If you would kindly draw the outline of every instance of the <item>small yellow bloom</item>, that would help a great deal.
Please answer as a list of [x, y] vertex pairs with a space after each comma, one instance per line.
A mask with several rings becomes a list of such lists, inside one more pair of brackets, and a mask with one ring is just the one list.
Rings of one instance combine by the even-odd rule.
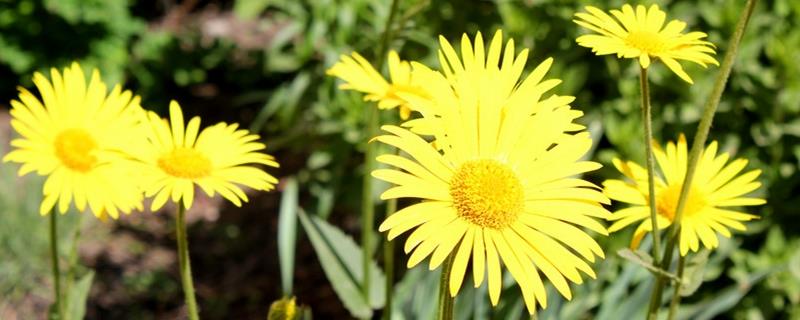
[[295, 297], [287, 298], [289, 297], [285, 297], [273, 302], [270, 306], [268, 313], [267, 320], [293, 320], [297, 318], [298, 314], [298, 308], [296, 304]]
[[364, 100], [369, 101], [378, 101], [378, 109], [387, 109], [399, 107], [401, 119], [408, 119], [412, 110], [409, 105], [398, 93], [404, 92], [425, 95], [424, 90], [413, 83], [411, 75], [411, 67], [408, 61], [401, 61], [396, 51], [389, 51], [388, 60], [391, 82], [387, 82], [373, 66], [357, 52], [353, 52], [350, 56], [342, 55], [337, 63], [328, 70], [327, 74], [346, 81], [338, 88], [366, 93]]
[[591, 48], [597, 55], [615, 54], [619, 57], [626, 58], [637, 58], [642, 68], [648, 68], [653, 58], [663, 61], [665, 65], [682, 79], [689, 83], [694, 83], [683, 69], [677, 60], [683, 60], [690, 61], [705, 67], [709, 64], [718, 65], [717, 61], [712, 57], [715, 53], [713, 44], [702, 39], [708, 36], [702, 32], [690, 32], [686, 34], [681, 33], [686, 27], [686, 23], [678, 20], [671, 20], [664, 26], [666, 15], [655, 3], [648, 9], [642, 5], [637, 5], [635, 12], [632, 6], [625, 4], [621, 10], [611, 10], [612, 17], [605, 12], [595, 7], [589, 6], [585, 8], [588, 13], [576, 13], [574, 22], [599, 34], [583, 35], [577, 38], [577, 43], [582, 46]]
[[58, 212], [65, 213], [73, 200], [78, 211], [84, 211], [87, 205], [97, 217], [108, 215], [117, 219], [119, 211], [126, 213], [141, 206], [142, 195], [135, 178], [134, 169], [124, 160], [131, 144], [139, 139], [138, 122], [142, 110], [139, 104], [139, 97], [134, 97], [130, 91], [123, 91], [117, 84], [109, 94], [105, 84], [101, 81], [99, 72], [95, 69], [88, 84], [79, 63], [74, 63], [62, 72], [52, 68], [50, 81], [39, 73], [35, 73], [33, 80], [41, 96], [41, 100], [24, 88], [19, 88], [19, 100], [12, 100], [11, 125], [21, 137], [12, 141], [13, 150], [3, 160], [22, 164], [19, 175], [35, 171], [39, 175], [47, 176], [43, 189], [43, 200], [40, 207], [40, 214], [45, 215], [58, 203]]
[[[708, 249], [716, 248], [719, 244], [716, 232], [726, 237], [732, 236], [728, 228], [744, 231], [746, 226], [740, 222], [758, 218], [756, 216], [727, 209], [731, 207], [760, 205], [766, 203], [764, 199], [741, 197], [762, 185], [756, 180], [760, 174], [761, 170], [753, 170], [737, 176], [746, 167], [747, 159], [737, 159], [726, 165], [730, 156], [726, 153], [717, 156], [718, 143], [714, 141], [702, 152], [682, 216], [679, 241], [681, 255], [686, 255], [689, 250], [695, 251], [699, 250], [699, 241]], [[636, 248], [645, 234], [651, 231], [652, 227], [647, 198], [649, 193], [646, 170], [635, 163], [614, 159], [614, 164], [630, 181], [610, 179], [603, 183], [605, 193], [613, 200], [634, 205], [611, 214], [611, 220], [615, 221], [608, 230], [614, 232], [640, 220], [630, 247]], [[659, 229], [666, 228], [672, 224], [687, 167], [687, 146], [685, 138], [682, 134], [677, 144], [669, 141], [665, 151], [654, 145], [654, 154], [662, 175], [656, 177], [655, 190], [658, 225]]]
[[200, 117], [193, 117], [185, 127], [182, 111], [177, 102], [170, 102], [170, 121], [166, 121], [153, 112], [148, 112], [144, 130], [147, 143], [135, 156], [140, 163], [144, 182], [145, 196], [150, 197], [155, 196], [150, 209], [155, 211], [162, 207], [169, 198], [177, 204], [182, 198], [185, 208], [190, 208], [193, 203], [195, 184], [211, 197], [217, 192], [237, 206], [242, 205], [240, 200], [247, 201], [247, 197], [239, 185], [266, 191], [271, 190], [278, 181], [254, 164], [261, 164], [273, 167], [279, 167], [273, 157], [261, 152], [266, 146], [258, 141], [259, 136], [238, 128], [238, 124], [220, 123], [200, 131]]
[[502, 34], [498, 31], [485, 51], [482, 35], [477, 35], [473, 44], [465, 34], [462, 41], [460, 57], [449, 43], [441, 37], [441, 73], [415, 63], [413, 78], [429, 91], [429, 97], [408, 97], [413, 109], [421, 111], [425, 124], [435, 142], [435, 146], [419, 134], [397, 126], [383, 126], [385, 133], [375, 139], [402, 150], [406, 156], [387, 154], [378, 156], [377, 160], [393, 168], [373, 170], [372, 176], [395, 185], [381, 195], [382, 199], [405, 198], [422, 199], [387, 218], [378, 228], [392, 239], [410, 230], [404, 249], [409, 254], [408, 267], [412, 267], [430, 256], [430, 270], [437, 268], [450, 254], [454, 255], [449, 290], [451, 296], [457, 296], [470, 264], [476, 288], [482, 283], [486, 273], [491, 303], [497, 306], [502, 286], [502, 265], [506, 267], [520, 287], [529, 313], [535, 313], [538, 304], [546, 308], [547, 297], [540, 271], [564, 297], [571, 299], [569, 282], [582, 283], [582, 273], [594, 278], [595, 274], [588, 262], [604, 256], [601, 248], [583, 228], [607, 235], [606, 229], [596, 218], [606, 219], [609, 213], [599, 204], [609, 202], [598, 187], [574, 176], [600, 168], [598, 163], [580, 160], [592, 145], [589, 135], [572, 121], [583, 114], [568, 105], [575, 98], [552, 95], [542, 97], [561, 80], [543, 79], [553, 60], [548, 58], [524, 78], [520, 78], [527, 59], [527, 50], [516, 56], [512, 40], [508, 42], [503, 55]]

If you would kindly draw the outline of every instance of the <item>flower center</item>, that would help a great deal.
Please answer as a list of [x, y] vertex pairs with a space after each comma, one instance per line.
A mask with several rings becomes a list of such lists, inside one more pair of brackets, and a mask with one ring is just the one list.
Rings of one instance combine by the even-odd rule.
[[62, 130], [56, 137], [54, 143], [56, 156], [60, 159], [63, 164], [71, 169], [81, 172], [88, 172], [97, 162], [97, 158], [91, 153], [97, 148], [97, 144], [90, 134], [83, 129], [75, 128]]
[[458, 216], [478, 226], [496, 229], [504, 228], [514, 222], [524, 206], [524, 199], [523, 186], [513, 171], [507, 166], [495, 160], [473, 160], [462, 164], [457, 170], [450, 182], [450, 191]]
[[628, 34], [624, 41], [626, 45], [636, 48], [647, 54], [652, 54], [659, 53], [666, 50], [665, 42], [659, 34], [647, 31], [635, 31]]
[[[676, 213], [678, 201], [680, 197], [681, 187], [679, 183], [668, 187], [657, 195], [656, 203], [657, 212], [671, 221], [674, 219]], [[704, 208], [707, 203], [705, 197], [701, 192], [694, 188], [690, 188], [689, 192], [683, 212], [684, 216], [690, 216], [698, 212]]]
[[212, 166], [210, 160], [203, 154], [191, 148], [182, 147], [178, 147], [160, 157], [157, 162], [158, 166], [167, 173], [175, 177], [191, 179], [206, 177], [211, 171]]

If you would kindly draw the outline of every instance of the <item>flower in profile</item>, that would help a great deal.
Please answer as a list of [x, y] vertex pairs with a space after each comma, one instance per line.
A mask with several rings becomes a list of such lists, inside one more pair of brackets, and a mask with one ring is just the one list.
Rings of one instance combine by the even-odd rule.
[[366, 94], [364, 98], [367, 101], [378, 101], [378, 109], [390, 109], [398, 107], [401, 119], [408, 119], [412, 110], [407, 102], [399, 96], [399, 92], [415, 93], [424, 95], [424, 89], [414, 84], [411, 75], [411, 68], [409, 62], [401, 60], [396, 51], [390, 51], [388, 55], [388, 61], [391, 83], [387, 82], [373, 66], [357, 52], [353, 52], [350, 56], [342, 55], [337, 63], [327, 70], [327, 74], [346, 81], [338, 88], [358, 91]]
[[[746, 226], [742, 222], [758, 218], [756, 216], [735, 211], [729, 207], [761, 205], [766, 200], [742, 196], [762, 186], [756, 180], [762, 171], [754, 170], [738, 175], [746, 167], [747, 159], [737, 159], [728, 164], [729, 156], [726, 152], [717, 156], [718, 145], [715, 140], [702, 153], [684, 208], [680, 226], [680, 253], [685, 256], [689, 250], [698, 251], [700, 242], [708, 249], [716, 248], [719, 243], [716, 233], [731, 237], [729, 228], [744, 231]], [[647, 200], [648, 190], [646, 170], [634, 163], [614, 159], [614, 164], [630, 181], [611, 179], [603, 183], [605, 193], [613, 200], [632, 204], [632, 206], [615, 212], [611, 215], [611, 220], [615, 221], [609, 228], [609, 232], [614, 232], [640, 220], [630, 247], [636, 248], [645, 234], [653, 229]], [[687, 168], [687, 146], [685, 138], [682, 134], [677, 143], [669, 142], [664, 151], [655, 146], [655, 156], [662, 175], [656, 177], [655, 190], [657, 213], [657, 224], [659, 229], [666, 228], [672, 224]]]
[[88, 208], [98, 217], [107, 215], [117, 219], [119, 212], [129, 213], [132, 209], [141, 207], [142, 194], [135, 180], [131, 180], [133, 169], [125, 160], [129, 145], [140, 136], [137, 130], [141, 110], [139, 97], [134, 97], [130, 91], [123, 91], [118, 84], [109, 93], [98, 72], [94, 70], [87, 85], [86, 77], [78, 63], [74, 63], [61, 72], [51, 68], [51, 80], [39, 73], [34, 74], [33, 81], [39, 92], [41, 100], [25, 88], [19, 88], [19, 100], [11, 100], [11, 125], [21, 137], [11, 142], [13, 149], [3, 160], [22, 164], [18, 175], [34, 172], [47, 177], [43, 187], [43, 199], [39, 209], [42, 215], [46, 214], [58, 204], [58, 211], [64, 214], [72, 202], [80, 212]]
[[702, 32], [696, 32], [682, 33], [686, 26], [685, 22], [678, 20], [671, 20], [665, 25], [666, 14], [655, 4], [651, 5], [649, 9], [642, 5], [637, 5], [635, 11], [631, 5], [625, 4], [621, 10], [611, 10], [610, 12], [616, 19], [600, 9], [590, 6], [584, 7], [588, 13], [576, 13], [574, 22], [598, 34], [581, 35], [576, 40], [579, 45], [590, 48], [598, 55], [615, 54], [621, 58], [637, 58], [642, 68], [648, 68], [653, 58], [663, 61], [665, 65], [682, 79], [690, 84], [694, 82], [683, 69], [678, 60], [690, 61], [705, 67], [709, 64], [719, 65], [713, 56], [715, 52], [713, 44], [703, 39], [708, 36]]
[[169, 108], [170, 116], [169, 123], [153, 112], [148, 112], [144, 131], [148, 143], [136, 155], [141, 164], [144, 183], [145, 196], [154, 197], [150, 210], [157, 211], [169, 198], [177, 204], [182, 199], [184, 207], [188, 210], [193, 204], [195, 184], [211, 197], [218, 193], [237, 206], [241, 206], [241, 201], [249, 200], [239, 185], [258, 190], [270, 191], [278, 181], [274, 177], [254, 165], [259, 164], [278, 168], [278, 164], [273, 157], [261, 152], [266, 146], [258, 141], [259, 136], [238, 128], [237, 124], [219, 123], [200, 131], [200, 117], [194, 117], [184, 127], [184, 120], [181, 108], [177, 102], [172, 101]]
[[392, 167], [373, 171], [373, 176], [395, 185], [381, 195], [381, 199], [416, 198], [422, 201], [400, 210], [386, 219], [379, 228], [390, 240], [413, 229], [405, 244], [405, 251], [410, 254], [407, 267], [412, 267], [430, 256], [430, 270], [437, 268], [449, 256], [453, 256], [448, 292], [453, 296], [457, 295], [470, 263], [475, 286], [479, 286], [488, 272], [489, 298], [494, 306], [498, 303], [502, 282], [501, 260], [519, 285], [529, 312], [535, 313], [537, 303], [546, 308], [546, 295], [540, 271], [567, 299], [572, 298], [568, 282], [582, 283], [581, 272], [593, 278], [595, 274], [587, 262], [603, 256], [603, 250], [582, 227], [606, 235], [606, 229], [596, 218], [606, 219], [609, 213], [599, 204], [609, 202], [597, 186], [574, 176], [600, 168], [598, 163], [580, 160], [593, 144], [589, 135], [572, 121], [583, 114], [567, 105], [575, 98], [554, 95], [541, 99], [547, 91], [559, 84], [560, 80], [542, 80], [552, 63], [548, 58], [520, 82], [520, 78], [527, 59], [527, 50], [516, 56], [511, 39], [506, 46], [501, 65], [502, 35], [498, 30], [486, 51], [481, 33], [477, 35], [473, 44], [465, 34], [461, 41], [461, 58], [449, 43], [442, 37], [440, 56], [443, 74], [414, 63], [413, 75], [428, 92], [429, 96], [403, 95], [427, 122], [436, 146], [418, 134], [398, 126], [382, 126], [386, 133], [375, 140], [401, 149], [407, 156], [391, 154], [380, 155], [377, 160]]

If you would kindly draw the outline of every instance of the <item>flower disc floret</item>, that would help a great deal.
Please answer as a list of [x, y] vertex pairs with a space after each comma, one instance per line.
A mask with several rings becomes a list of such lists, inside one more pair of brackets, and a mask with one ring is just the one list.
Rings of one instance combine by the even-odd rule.
[[522, 211], [524, 203], [523, 187], [513, 171], [507, 166], [495, 160], [473, 160], [462, 164], [456, 171], [450, 183], [450, 192], [455, 207], [460, 217], [482, 227], [497, 229], [507, 227], [516, 221], [518, 214]]
[[212, 167], [210, 160], [203, 154], [193, 149], [184, 147], [178, 147], [160, 157], [157, 161], [158, 166], [167, 173], [175, 177], [190, 179], [206, 177], [210, 174]]
[[98, 147], [97, 143], [86, 130], [78, 128], [72, 128], [64, 130], [57, 135], [54, 141], [55, 154], [64, 165], [74, 170], [81, 172], [87, 172], [98, 163], [97, 157], [93, 153]]

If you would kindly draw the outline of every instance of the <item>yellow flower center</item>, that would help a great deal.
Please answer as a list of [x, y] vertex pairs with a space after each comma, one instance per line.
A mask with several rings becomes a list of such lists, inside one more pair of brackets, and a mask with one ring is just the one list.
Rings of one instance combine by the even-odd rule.
[[478, 226], [496, 229], [504, 228], [514, 222], [524, 206], [524, 196], [523, 187], [516, 175], [509, 167], [495, 160], [473, 160], [462, 164], [457, 170], [450, 182], [450, 191], [458, 216]]
[[652, 54], [659, 53], [666, 50], [666, 46], [665, 42], [659, 34], [647, 31], [633, 31], [628, 34], [624, 41], [626, 45], [636, 48], [647, 54]]
[[[678, 201], [680, 197], [681, 187], [682, 187], [679, 183], [668, 187], [657, 195], [656, 204], [657, 212], [671, 221], [674, 219], [676, 213]], [[704, 194], [703, 194], [695, 188], [690, 188], [683, 213], [684, 216], [690, 216], [702, 210], [707, 204]]]
[[92, 153], [97, 148], [97, 144], [90, 134], [83, 129], [75, 128], [62, 130], [56, 137], [54, 143], [56, 156], [60, 159], [63, 164], [71, 169], [81, 172], [88, 172], [97, 163], [97, 159]]
[[201, 153], [191, 148], [182, 147], [178, 147], [160, 157], [157, 162], [158, 166], [164, 171], [170, 175], [175, 177], [191, 179], [201, 178], [209, 175], [212, 169], [212, 165], [209, 159]]

